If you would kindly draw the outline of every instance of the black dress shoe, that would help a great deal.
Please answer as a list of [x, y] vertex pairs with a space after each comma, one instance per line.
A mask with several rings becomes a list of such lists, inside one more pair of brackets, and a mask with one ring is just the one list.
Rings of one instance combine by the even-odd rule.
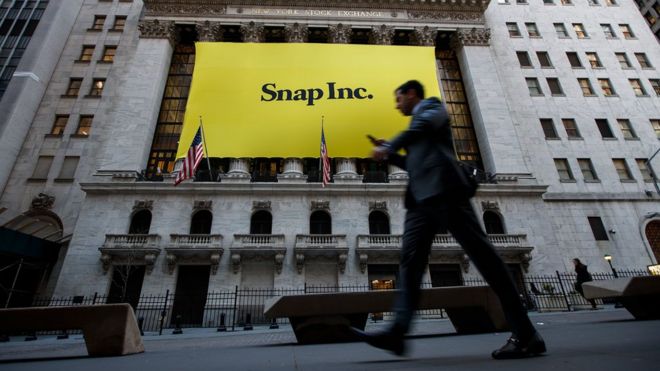
[[403, 334], [396, 333], [392, 331], [387, 331], [371, 334], [365, 332], [356, 328], [351, 327], [350, 330], [358, 340], [363, 341], [372, 346], [389, 351], [398, 356], [401, 356], [405, 354], [406, 350]]
[[546, 347], [544, 341], [538, 332], [535, 332], [530, 338], [525, 341], [522, 341], [515, 337], [511, 337], [504, 346], [499, 349], [492, 352], [492, 357], [495, 359], [514, 359], [525, 358], [539, 355], [546, 352]]

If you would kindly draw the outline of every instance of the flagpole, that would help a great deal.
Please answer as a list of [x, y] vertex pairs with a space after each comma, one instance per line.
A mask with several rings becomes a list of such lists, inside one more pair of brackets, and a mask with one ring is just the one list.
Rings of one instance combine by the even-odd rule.
[[202, 137], [203, 144], [205, 153], [206, 153], [206, 158], [209, 171], [209, 176], [211, 181], [214, 181], [213, 174], [210, 162], [209, 155], [206, 145], [206, 141], [202, 122], [202, 117], [201, 115], [199, 116], [200, 122], [200, 126]]
[[[322, 182], [323, 172], [322, 155], [320, 152], [319, 163], [319, 177]], [[322, 115], [321, 120], [322, 134], [323, 136], [323, 130], [324, 116]]]

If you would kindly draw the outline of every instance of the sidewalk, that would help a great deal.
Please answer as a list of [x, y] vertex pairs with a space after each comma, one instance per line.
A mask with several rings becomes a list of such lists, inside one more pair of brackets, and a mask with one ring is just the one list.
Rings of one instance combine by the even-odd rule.
[[[581, 370], [657, 370], [660, 363], [660, 321], [634, 321], [629, 313], [623, 309], [606, 308], [597, 311], [562, 312], [558, 313], [532, 313], [531, 317], [545, 338], [549, 350], [546, 356], [526, 360], [495, 361], [490, 358], [490, 352], [504, 343], [508, 334], [455, 335], [449, 320], [422, 320], [417, 322], [409, 339], [410, 352], [407, 357], [398, 357], [361, 343], [298, 346], [289, 325], [276, 330], [260, 327], [254, 330], [219, 333], [212, 329], [185, 329], [182, 335], [172, 335], [170, 330], [161, 335], [147, 334], [143, 337], [146, 353], [122, 357], [88, 358], [81, 335], [75, 335], [66, 340], [56, 340], [54, 336], [42, 337], [32, 342], [24, 342], [22, 338], [12, 338], [12, 342], [0, 343], [0, 370], [69, 370], [73, 371], [102, 370], [122, 371], [135, 370], [342, 370], [422, 370], [433, 369], [456, 370]], [[369, 323], [367, 329], [376, 330], [383, 327], [383, 323]]]

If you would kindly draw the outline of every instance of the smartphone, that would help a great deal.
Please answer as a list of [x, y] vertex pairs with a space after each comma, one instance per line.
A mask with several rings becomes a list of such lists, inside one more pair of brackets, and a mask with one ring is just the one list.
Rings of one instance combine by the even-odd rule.
[[367, 138], [369, 139], [372, 144], [377, 146], [380, 145], [380, 142], [373, 136], [369, 134], [366, 134]]

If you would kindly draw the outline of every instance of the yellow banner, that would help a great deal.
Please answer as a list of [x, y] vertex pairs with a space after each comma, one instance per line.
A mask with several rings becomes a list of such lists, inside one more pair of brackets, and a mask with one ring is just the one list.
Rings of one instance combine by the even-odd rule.
[[202, 119], [207, 148], [210, 157], [319, 157], [322, 116], [329, 157], [369, 157], [371, 146], [365, 135], [370, 134], [378, 138], [390, 138], [407, 126], [409, 118], [403, 117], [395, 108], [394, 89], [407, 80], [417, 79], [425, 86], [427, 96], [440, 96], [433, 47], [387, 46], [338, 44], [288, 43], [221, 43], [197, 42], [196, 47], [196, 58], [191, 89], [186, 109], [183, 129], [179, 143], [177, 158], [184, 158]]

